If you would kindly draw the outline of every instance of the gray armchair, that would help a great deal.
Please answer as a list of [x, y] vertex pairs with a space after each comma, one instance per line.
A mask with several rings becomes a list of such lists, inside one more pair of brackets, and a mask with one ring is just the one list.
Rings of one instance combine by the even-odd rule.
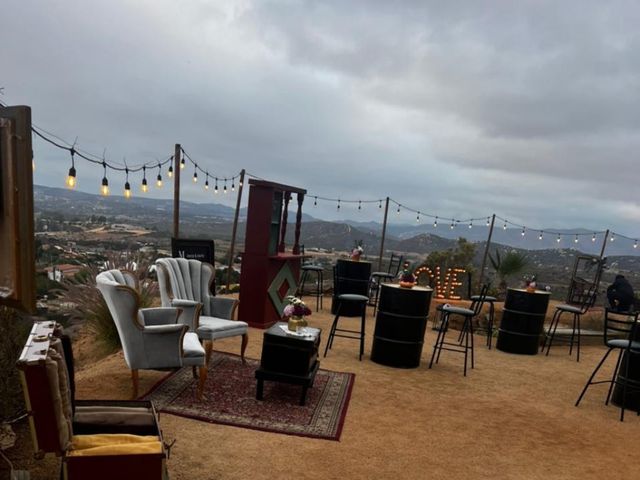
[[121, 341], [126, 364], [131, 370], [133, 386], [133, 399], [138, 397], [139, 369], [155, 369], [178, 368], [185, 366], [199, 367], [199, 382], [197, 394], [200, 400], [207, 373], [205, 358], [205, 352], [195, 333], [188, 332], [188, 327], [179, 321], [182, 311], [178, 308], [139, 308], [140, 302], [137, 286], [137, 279], [130, 271], [110, 270], [100, 273], [96, 278], [97, 287], [102, 294], [114, 321]]
[[213, 340], [236, 336], [242, 336], [241, 349], [241, 359], [245, 361], [244, 355], [248, 341], [248, 326], [246, 322], [232, 320], [238, 302], [232, 298], [215, 297], [209, 292], [214, 276], [214, 267], [208, 263], [181, 258], [163, 258], [156, 261], [157, 273], [162, 304], [163, 307], [177, 307], [183, 309], [184, 313], [181, 321], [190, 327], [190, 331], [196, 332], [199, 338], [204, 341], [207, 365], [210, 359]]

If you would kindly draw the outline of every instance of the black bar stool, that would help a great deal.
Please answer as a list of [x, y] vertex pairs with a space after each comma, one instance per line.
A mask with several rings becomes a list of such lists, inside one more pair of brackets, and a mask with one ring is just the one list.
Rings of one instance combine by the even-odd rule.
[[[365, 327], [366, 313], [366, 309], [368, 301], [368, 297], [363, 295], [353, 294], [343, 294], [338, 296], [338, 305], [336, 315], [332, 324], [330, 332], [325, 349], [324, 356], [325, 358], [328, 351], [332, 346], [334, 337], [340, 337], [360, 340], [360, 346], [359, 361], [364, 353]], [[355, 315], [351, 314], [344, 314], [341, 316], [352, 317], [361, 316], [361, 327], [360, 331], [354, 330], [341, 329], [337, 328], [338, 321], [344, 306], [344, 310], [348, 310], [359, 313]], [[341, 332], [350, 333], [356, 335], [342, 335], [335, 332]]]
[[324, 284], [323, 274], [324, 270], [322, 266], [311, 264], [301, 265], [302, 274], [298, 290], [298, 295], [301, 299], [305, 292], [304, 287], [309, 275], [314, 273], [317, 275], [315, 291], [307, 292], [311, 295], [315, 295], [316, 299], [316, 311], [322, 310], [323, 290], [323, 282]]
[[[487, 286], [485, 285], [478, 296], [478, 300], [471, 302], [474, 309], [457, 307], [448, 305], [442, 306], [441, 310], [440, 321], [438, 327], [438, 334], [435, 342], [429, 367], [431, 369], [434, 363], [438, 363], [442, 350], [446, 350], [460, 353], [464, 353], [464, 376], [466, 376], [469, 353], [471, 358], [471, 368], [474, 369], [474, 349], [473, 326], [473, 319], [480, 311], [483, 303], [486, 296]], [[446, 342], [445, 339], [449, 324], [449, 318], [451, 314], [461, 315], [464, 319], [460, 337], [457, 342]]]
[[[493, 296], [484, 296], [484, 302], [489, 304], [489, 312], [488, 323], [486, 329], [487, 338], [486, 341], [487, 346], [491, 351], [492, 345], [492, 341], [494, 329], [495, 307], [494, 303], [498, 300]], [[480, 295], [473, 295], [469, 298], [473, 301], [470, 309], [474, 310], [475, 306], [475, 302], [480, 301]]]

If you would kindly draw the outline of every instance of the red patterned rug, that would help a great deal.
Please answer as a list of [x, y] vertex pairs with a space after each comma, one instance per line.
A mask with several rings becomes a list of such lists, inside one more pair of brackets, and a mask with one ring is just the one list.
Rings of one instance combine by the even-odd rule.
[[313, 387], [307, 391], [306, 406], [299, 406], [299, 401], [302, 387], [275, 382], [265, 381], [263, 401], [256, 400], [256, 383], [254, 372], [260, 361], [250, 359], [243, 365], [239, 356], [215, 351], [212, 356], [204, 391], [204, 399], [199, 403], [194, 396], [198, 381], [193, 378], [191, 368], [184, 368], [170, 375], [157, 384], [142, 398], [153, 401], [159, 411], [209, 422], [279, 433], [334, 440], [339, 440], [344, 422], [355, 377], [353, 373], [335, 372], [320, 369], [317, 373]]

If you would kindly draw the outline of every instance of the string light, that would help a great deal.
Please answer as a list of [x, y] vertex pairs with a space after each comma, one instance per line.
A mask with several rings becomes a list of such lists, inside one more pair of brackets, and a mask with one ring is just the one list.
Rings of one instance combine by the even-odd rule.
[[361, 202], [359, 199], [358, 204], [358, 210], [361, 211], [362, 209]]
[[524, 237], [525, 235], [525, 227], [522, 228], [521, 236]]
[[205, 187], [204, 185], [205, 190], [208, 190], [209, 188], [209, 179], [208, 181], [209, 175], [207, 171], [206, 174]]
[[161, 167], [159, 163], [158, 165], [158, 173], [157, 177], [156, 186], [159, 188], [161, 188], [163, 184], [161, 173]]
[[592, 242], [595, 242], [596, 240], [596, 235], [597, 234], [593, 233], [592, 240]]
[[235, 185], [234, 180], [232, 177], [232, 181], [231, 190], [233, 192], [235, 192]]
[[197, 183], [198, 179], [197, 170], [198, 167], [196, 163], [193, 176], [193, 182], [196, 183]]
[[126, 178], [124, 189], [124, 195], [125, 199], [130, 199], [131, 197], [131, 189], [128, 174], [129, 176], [129, 171], [127, 167], [125, 168]]
[[541, 231], [540, 230], [539, 235], [538, 239], [540, 240], [543, 240], [543, 232]]
[[147, 193], [148, 189], [148, 186], [146, 176], [146, 166], [143, 166], [143, 178], [141, 184], [141, 189], [143, 193]]
[[171, 163], [168, 168], [168, 172], [167, 174], [170, 179], [173, 177], [173, 167]]
[[242, 180], [239, 180], [239, 187], [242, 187], [243, 185], [243, 184]]
[[486, 226], [489, 227], [490, 225], [490, 217], [487, 217], [487, 219]]
[[340, 208], [340, 199], [338, 199], [337, 204], [337, 209], [339, 212]]
[[314, 200], [313, 206], [316, 207], [317, 207], [317, 195], [316, 197], [315, 195]]
[[68, 175], [66, 180], [66, 184], [68, 188], [73, 189], [76, 185], [76, 172], [74, 158], [75, 152], [74, 148], [71, 148], [70, 151], [72, 164], [69, 170]]
[[379, 201], [379, 209], [383, 208], [382, 207], [382, 203], [380, 199]]
[[576, 234], [574, 239], [574, 243], [578, 243], [579, 242], [578, 235]]
[[226, 194], [227, 194], [227, 181], [225, 178], [224, 180], [223, 193]]
[[436, 216], [434, 221], [433, 226], [435, 228], [437, 228], [438, 224], [438, 216]]
[[473, 224], [471, 219], [468, 226], [469, 229], [472, 229], [473, 228]]
[[507, 228], [507, 220], [504, 221], [503, 230], [506, 230]]
[[633, 248], [636, 249], [638, 248], [638, 242], [637, 238], [634, 242]]
[[615, 234], [612, 232], [610, 240], [612, 242], [616, 241], [615, 240]]
[[401, 206], [402, 205], [398, 204], [397, 211], [398, 216], [400, 214], [400, 210]]
[[103, 159], [103, 163], [104, 175], [102, 180], [101, 191], [101, 195], [106, 196], [108, 196], [110, 192], [109, 187], [106, 171], [106, 163]]
[[450, 225], [450, 229], [454, 229], [454, 221], [453, 218]]
[[559, 233], [556, 240], [558, 244], [559, 242], [560, 244], [561, 239], [561, 235]]
[[186, 166], [184, 155], [181, 160], [180, 167], [181, 170], [185, 168]]
[[416, 222], [419, 223], [420, 221], [420, 213], [418, 210], [416, 218]]
[[214, 194], [218, 194], [218, 179], [219, 178], [215, 177]]

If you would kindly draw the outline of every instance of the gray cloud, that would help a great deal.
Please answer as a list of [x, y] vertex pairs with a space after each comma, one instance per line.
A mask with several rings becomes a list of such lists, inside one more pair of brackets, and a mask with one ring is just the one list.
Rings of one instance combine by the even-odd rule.
[[[636, 193], [640, 178], [636, 157], [640, 144], [640, 61], [638, 56], [640, 8], [635, 2], [510, 2], [316, 2], [312, 1], [144, 2], [66, 0], [43, 8], [42, 2], [12, 0], [6, 5], [0, 40], [10, 47], [0, 50], [0, 86], [5, 86], [5, 102], [30, 104], [34, 110], [34, 122], [72, 141], [77, 134], [81, 147], [119, 162], [125, 157], [130, 164], [168, 157], [177, 141], [214, 176], [229, 177], [243, 168], [275, 181], [305, 186], [310, 192], [329, 197], [373, 199], [388, 196], [421, 211], [459, 218], [497, 213], [533, 227], [611, 227], [629, 235], [639, 235], [640, 208]], [[36, 141], [37, 183], [61, 186], [69, 157]], [[79, 164], [79, 188], [96, 192], [102, 173], [99, 168]], [[322, 205], [310, 212], [337, 218], [357, 216], [356, 208]], [[199, 186], [187, 185], [184, 198], [196, 201], [211, 199]], [[380, 212], [373, 208], [360, 215], [378, 219]], [[112, 185], [123, 183], [122, 175], [113, 174]], [[153, 194], [169, 198], [170, 188]]]

